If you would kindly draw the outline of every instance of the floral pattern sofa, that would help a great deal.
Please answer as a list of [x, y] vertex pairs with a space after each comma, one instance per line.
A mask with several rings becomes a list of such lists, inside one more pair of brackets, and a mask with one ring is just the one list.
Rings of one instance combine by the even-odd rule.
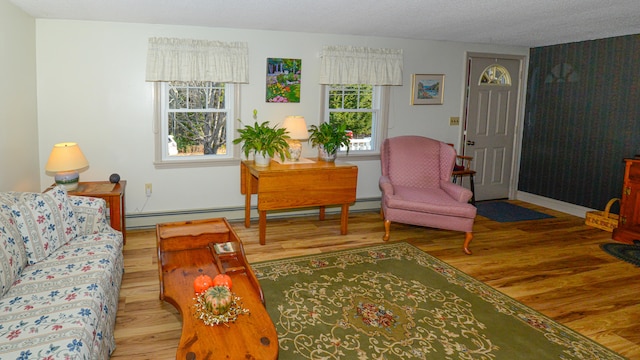
[[8, 192], [0, 193], [0, 360], [55, 359], [108, 359], [115, 348], [114, 330], [120, 287], [124, 269], [122, 252], [123, 242], [122, 234], [110, 227], [106, 220], [106, 203], [101, 199], [68, 195], [64, 189], [56, 187], [45, 193], [30, 193]]

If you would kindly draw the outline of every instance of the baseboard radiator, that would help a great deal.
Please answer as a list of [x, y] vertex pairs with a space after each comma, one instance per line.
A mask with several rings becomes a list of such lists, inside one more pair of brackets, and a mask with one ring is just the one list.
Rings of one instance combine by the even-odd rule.
[[[133, 230], [154, 228], [157, 223], [193, 220], [223, 217], [231, 221], [239, 221], [244, 220], [244, 207], [233, 207], [230, 208], [195, 209], [191, 210], [144, 213], [126, 214], [126, 230]], [[318, 214], [318, 208], [315, 207], [293, 210], [271, 211], [267, 212], [267, 218], [281, 218], [299, 216], [313, 215]], [[370, 211], [379, 211], [380, 207], [380, 198], [371, 198], [367, 199], [358, 199], [349, 209], [350, 212]], [[340, 205], [326, 207], [326, 214], [336, 214], [340, 213], [341, 207]], [[252, 206], [251, 211], [251, 219], [257, 224], [258, 214], [256, 206]]]

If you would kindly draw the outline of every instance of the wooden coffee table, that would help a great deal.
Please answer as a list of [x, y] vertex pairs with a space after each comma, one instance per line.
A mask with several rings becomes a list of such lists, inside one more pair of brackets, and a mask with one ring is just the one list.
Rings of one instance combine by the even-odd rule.
[[[241, 241], [225, 218], [210, 219], [157, 224], [157, 243], [160, 286], [160, 299], [169, 302], [181, 313], [183, 325], [181, 337], [176, 356], [178, 360], [231, 359], [278, 359], [278, 341], [275, 327], [264, 306], [264, 297], [258, 281], [246, 259]], [[194, 279], [202, 273], [212, 277], [222, 272], [228, 273], [233, 281], [232, 292], [241, 298], [242, 307], [249, 310], [250, 314], [240, 314], [234, 323], [209, 326], [194, 316], [195, 294], [193, 286]], [[214, 248], [214, 243], [230, 243], [236, 250], [229, 253], [217, 254]]]

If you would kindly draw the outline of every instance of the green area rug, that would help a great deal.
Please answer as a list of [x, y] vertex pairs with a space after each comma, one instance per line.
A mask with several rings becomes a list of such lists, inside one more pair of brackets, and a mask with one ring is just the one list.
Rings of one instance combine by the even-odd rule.
[[624, 359], [613, 352], [531, 309], [407, 243], [390, 243], [382, 245], [252, 264], [264, 292], [268, 312], [275, 323], [280, 345], [280, 360], [295, 359], [542, 359]]

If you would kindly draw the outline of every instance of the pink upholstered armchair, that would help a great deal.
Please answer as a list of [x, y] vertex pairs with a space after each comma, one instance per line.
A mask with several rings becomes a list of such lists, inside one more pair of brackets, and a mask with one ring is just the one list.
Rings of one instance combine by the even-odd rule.
[[451, 182], [451, 177], [456, 155], [454, 148], [443, 142], [420, 136], [400, 136], [384, 140], [381, 150], [381, 161], [382, 175], [379, 181], [379, 185], [382, 191], [382, 201], [381, 214], [384, 219], [385, 234], [383, 240], [389, 240], [391, 222], [395, 222], [465, 232], [464, 252], [470, 255], [469, 245], [473, 238], [472, 230], [477, 209], [468, 202], [473, 192]]

